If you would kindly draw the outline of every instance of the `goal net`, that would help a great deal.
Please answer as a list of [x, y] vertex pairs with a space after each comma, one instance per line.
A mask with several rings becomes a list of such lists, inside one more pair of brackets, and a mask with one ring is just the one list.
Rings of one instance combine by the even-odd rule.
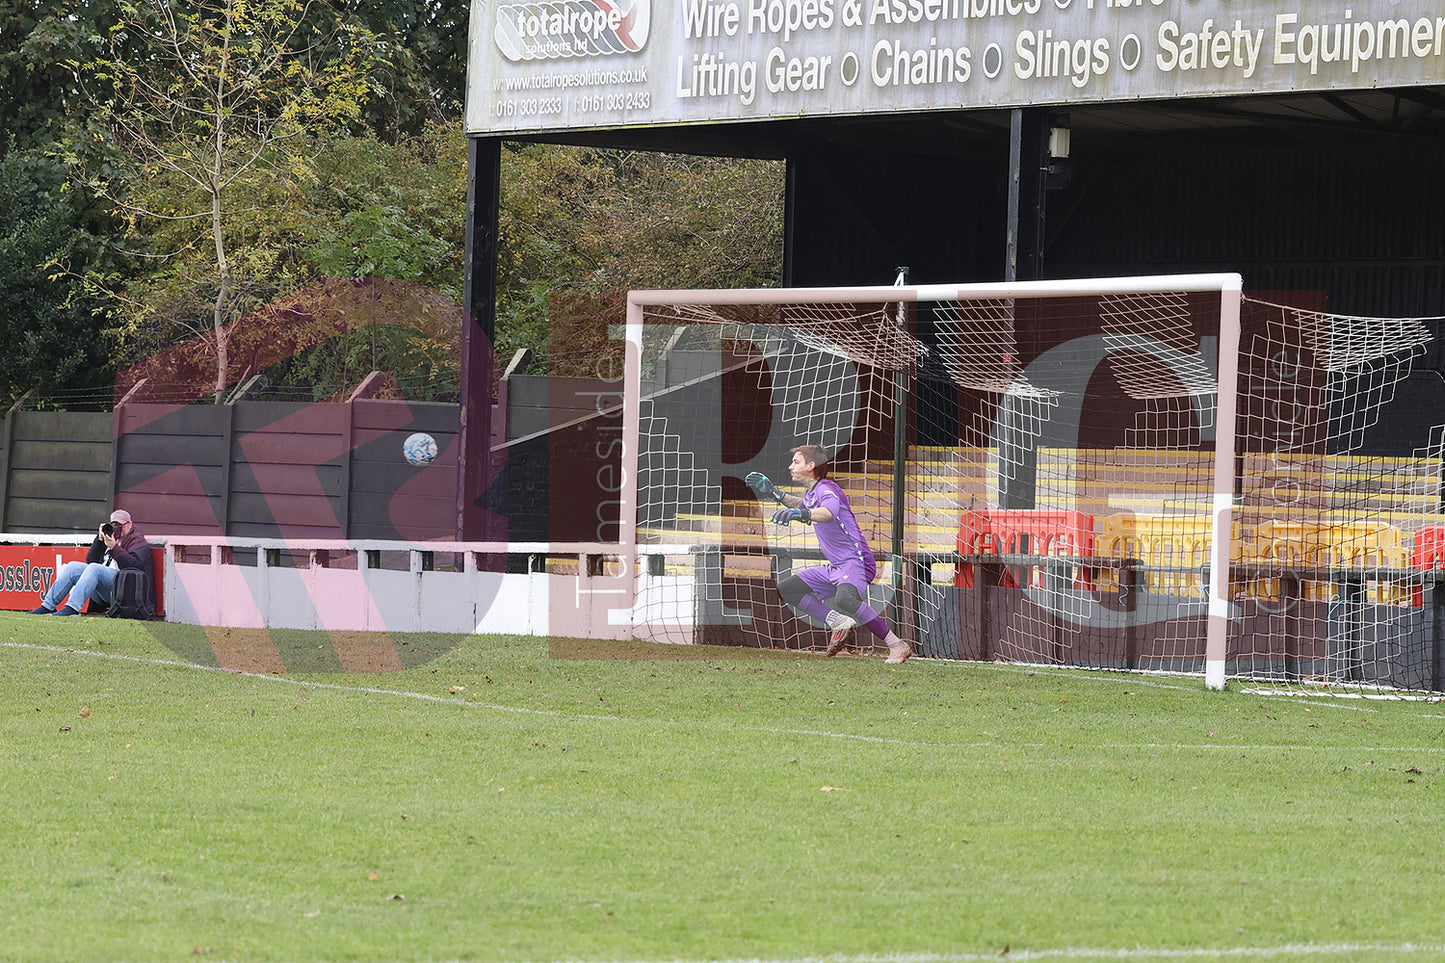
[[[1303, 685], [1440, 688], [1433, 569], [1439, 489], [1439, 430], [1414, 443], [1376, 431], [1431, 337], [1427, 323], [1347, 319], [1241, 299], [1236, 275], [982, 285], [633, 293], [629, 298], [627, 407], [635, 435], [625, 498], [641, 564], [631, 619], [635, 636], [654, 640], [822, 650], [829, 634], [816, 617], [788, 604], [777, 591], [780, 579], [826, 562], [810, 526], [771, 523], [777, 504], [748, 488], [747, 475], [762, 472], [785, 493], [803, 493], [787, 472], [794, 446], [820, 445], [878, 563], [866, 602], [922, 656], [1202, 674], [1216, 687], [1230, 677]], [[855, 653], [876, 650], [879, 640], [859, 627], [848, 644]]]
[[1441, 658], [1445, 627], [1445, 593], [1437, 580], [1443, 565], [1441, 497], [1443, 387], [1439, 343], [1440, 319], [1390, 319], [1341, 316], [1250, 299], [1243, 302], [1240, 362], [1235, 566], [1237, 607], [1230, 625], [1231, 672], [1239, 678], [1316, 691], [1375, 692], [1445, 690]]

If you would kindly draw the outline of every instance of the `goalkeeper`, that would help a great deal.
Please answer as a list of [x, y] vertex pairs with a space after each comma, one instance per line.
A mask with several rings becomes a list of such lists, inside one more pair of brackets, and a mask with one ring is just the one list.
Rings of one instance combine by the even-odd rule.
[[876, 575], [876, 561], [853, 514], [846, 493], [827, 476], [827, 454], [823, 448], [809, 444], [792, 449], [790, 472], [793, 481], [805, 488], [803, 496], [781, 493], [766, 475], [758, 472], [749, 473], [744, 482], [761, 496], [771, 498], [783, 506], [771, 516], [774, 523], [786, 525], [794, 521], [812, 524], [827, 564], [791, 574], [778, 582], [778, 591], [786, 603], [825, 624], [831, 632], [826, 654], [831, 657], [841, 650], [852, 627], [860, 624], [889, 647], [888, 663], [901, 663], [911, 655], [911, 646], [894, 633], [866, 600], [867, 587]]

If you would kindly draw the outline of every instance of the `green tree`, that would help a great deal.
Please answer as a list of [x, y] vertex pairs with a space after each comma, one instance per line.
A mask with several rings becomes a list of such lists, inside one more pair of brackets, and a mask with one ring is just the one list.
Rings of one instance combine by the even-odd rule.
[[85, 114], [77, 94], [77, 73], [74, 64], [94, 57], [98, 46], [97, 26], [114, 20], [115, 4], [109, 0], [0, 0], [0, 133], [0, 156], [10, 149], [53, 151], [60, 145], [77, 143]]
[[[0, 131], [13, 139], [17, 149], [54, 149], [58, 144], [77, 144], [90, 112], [80, 89], [87, 81], [85, 66], [104, 56], [108, 45], [128, 46], [127, 56], [134, 60], [144, 56], [145, 35], [129, 32], [117, 36], [112, 30], [133, 0], [0, 0]], [[332, 0], [308, 5], [301, 33], [325, 36], [340, 16], [371, 35], [368, 49], [373, 61], [362, 117], [366, 125], [386, 143], [399, 143], [422, 134], [430, 124], [459, 124], [463, 104], [470, 10], [468, 0]], [[181, 10], [191, 6], [189, 0], [169, 4]], [[0, 141], [0, 155], [9, 149], [9, 141]], [[104, 140], [92, 140], [91, 147], [103, 146]]]
[[[443, 372], [440, 357], [454, 358], [459, 337], [466, 207], [466, 140], [458, 128], [432, 124], [416, 136], [388, 145], [366, 130], [319, 139], [307, 179], [285, 184], [268, 177], [242, 178], [234, 189], [234, 203], [265, 214], [233, 222], [229, 239], [238, 262], [232, 300], [237, 315], [229, 339], [233, 383], [252, 374], [265, 374], [271, 391], [298, 397], [329, 397], [376, 369], [394, 371], [398, 386], [408, 398], [456, 392], [456, 374]], [[144, 284], [132, 285], [133, 296], [155, 306], [148, 323], [130, 333], [127, 360], [157, 382], [195, 386], [194, 350], [184, 351], [185, 361], [177, 370], [145, 363], [188, 339], [210, 311], [208, 288], [175, 275], [187, 267], [187, 255], [177, 253]], [[423, 286], [452, 304], [454, 317], [449, 327], [434, 322], [418, 326], [408, 314], [417, 305], [391, 299], [400, 314], [385, 323], [357, 322], [352, 332], [342, 322], [362, 307], [354, 286], [326, 284], [328, 278], [407, 282], [409, 292]], [[297, 356], [258, 364], [255, 325], [269, 339], [276, 307], [304, 304], [305, 311], [292, 313], [286, 325], [317, 324], [316, 338], [288, 330], [284, 342], [297, 346]], [[180, 250], [189, 241], [185, 221], [150, 219], [146, 240], [162, 250]], [[175, 191], [166, 177], [138, 183], [136, 201], [151, 210], [167, 210]], [[333, 310], [318, 302], [330, 293], [341, 298]], [[428, 300], [428, 313], [440, 310]]]
[[430, 301], [431, 324], [416, 324], [413, 317], [395, 317], [390, 324], [362, 324], [266, 370], [272, 389], [306, 390], [312, 398], [328, 397], [344, 385], [354, 385], [373, 370], [390, 371], [396, 380], [392, 389], [409, 398], [431, 400], [458, 398], [458, 359], [464, 266], [467, 146], [458, 125], [433, 123], [391, 145], [369, 132], [326, 140], [316, 161], [317, 175], [308, 190], [300, 222], [300, 260], [312, 277], [389, 279], [424, 286], [454, 306], [447, 324], [438, 321], [444, 314]]
[[510, 144], [504, 154], [498, 278], [497, 346], [499, 363], [506, 364], [519, 348], [529, 348], [553, 374], [585, 373], [593, 367], [605, 324], [620, 319], [620, 293], [635, 288], [768, 287], [781, 283], [784, 169], [777, 162], [547, 145]]
[[399, 144], [436, 124], [459, 125], [462, 113], [471, 7], [469, 0], [341, 0], [339, 8], [377, 36], [375, 69], [371, 73], [371, 96], [366, 105], [366, 123], [384, 142]]
[[496, 308], [496, 349], [498, 362], [504, 366], [519, 349], [531, 349], [541, 362], [551, 355], [549, 299], [555, 289], [585, 289], [598, 264], [581, 242], [581, 228], [589, 205], [597, 198], [610, 195], [612, 171], [606, 161], [608, 152], [554, 145], [508, 143], [503, 155]]
[[110, 379], [106, 343], [97, 335], [98, 323], [79, 278], [102, 265], [107, 252], [103, 241], [82, 227], [83, 217], [76, 207], [77, 195], [59, 162], [30, 151], [13, 150], [0, 159], [0, 336], [6, 347], [0, 354], [0, 410], [8, 409], [20, 395], [35, 387], [49, 394], [104, 385]]
[[586, 205], [577, 243], [595, 265], [587, 283], [597, 289], [767, 287], [781, 284], [784, 180], [784, 166], [777, 162], [625, 150], [608, 157], [612, 171], [603, 193]]
[[424, 126], [417, 134], [390, 145], [369, 132], [354, 136], [329, 138], [321, 147], [316, 176], [308, 190], [301, 228], [302, 254], [317, 276], [396, 278], [428, 285], [460, 303], [464, 276], [467, 146], [459, 125], [436, 122]]
[[[18, 158], [6, 175], [10, 193], [0, 202], [0, 215], [8, 224], [6, 263], [0, 266], [0, 302], [11, 308], [1, 325], [15, 327], [21, 338], [56, 339], [64, 344], [84, 346], [71, 360], [60, 356], [30, 372], [24, 368], [33, 357], [27, 348], [15, 352], [16, 339], [7, 339], [12, 352], [5, 360], [14, 377], [47, 391], [42, 403], [56, 403], [55, 392], [87, 383], [107, 366], [100, 348], [110, 343], [102, 333], [109, 319], [91, 293], [110, 288], [124, 262], [112, 259], [110, 236], [118, 229], [109, 204], [94, 195], [84, 178], [69, 174], [59, 160], [68, 156], [84, 156], [91, 168], [114, 175], [114, 154], [79, 93], [85, 74], [76, 64], [94, 57], [100, 47], [101, 26], [115, 21], [118, 0], [0, 0], [0, 158]], [[90, 270], [107, 275], [106, 283], [86, 287], [81, 276]], [[29, 190], [14, 195], [16, 183], [27, 183]], [[49, 247], [53, 257], [35, 260]]]
[[97, 79], [91, 93], [115, 144], [132, 163], [132, 193], [117, 190], [116, 182], [99, 179], [94, 185], [130, 215], [134, 231], [146, 237], [154, 254], [170, 259], [167, 270], [158, 274], [173, 296], [163, 300], [155, 287], [130, 301], [129, 335], [151, 321], [157, 305], [181, 301], [181, 320], [189, 315], [184, 303], [203, 290], [210, 299], [209, 336], [215, 356], [217, 401], [229, 382], [228, 328], [245, 306], [232, 303], [237, 287], [263, 278], [276, 267], [268, 251], [255, 256], [231, 250], [256, 220], [265, 220], [264, 197], [295, 189], [312, 177], [317, 137], [357, 121], [365, 98], [370, 36], [332, 21], [317, 31], [317, 10], [297, 0], [202, 0], [180, 7], [162, 0], [136, 0], [123, 6], [116, 24], [107, 32], [107, 52], [82, 67]]

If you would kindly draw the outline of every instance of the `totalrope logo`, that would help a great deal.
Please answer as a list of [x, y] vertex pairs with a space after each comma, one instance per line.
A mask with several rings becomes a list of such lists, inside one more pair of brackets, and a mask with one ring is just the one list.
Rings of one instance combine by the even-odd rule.
[[495, 36], [497, 47], [513, 62], [607, 55], [638, 52], [645, 46], [650, 24], [650, 0], [552, 0], [548, 2], [507, 2], [497, 5]]

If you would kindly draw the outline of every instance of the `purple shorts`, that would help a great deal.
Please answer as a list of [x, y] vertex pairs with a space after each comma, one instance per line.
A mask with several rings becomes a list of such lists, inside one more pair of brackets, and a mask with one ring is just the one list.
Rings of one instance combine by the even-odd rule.
[[876, 563], [867, 565], [857, 560], [850, 560], [843, 563], [809, 568], [796, 573], [814, 595], [826, 599], [833, 597], [840, 586], [844, 584], [851, 584], [858, 590], [860, 597], [866, 598], [868, 586], [872, 581], [876, 573]]

